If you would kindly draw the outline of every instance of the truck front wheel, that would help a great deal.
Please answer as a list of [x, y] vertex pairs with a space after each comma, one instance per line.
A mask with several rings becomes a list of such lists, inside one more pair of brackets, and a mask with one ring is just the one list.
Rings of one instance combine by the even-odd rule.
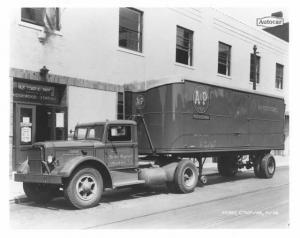
[[218, 170], [221, 176], [228, 177], [234, 177], [238, 170], [237, 162], [235, 158], [233, 157], [225, 156], [221, 156], [219, 157], [218, 158], [218, 165], [217, 163]]
[[23, 189], [28, 199], [29, 199], [37, 203], [46, 203], [52, 200], [55, 196], [56, 195], [59, 188], [53, 185], [37, 183], [30, 183], [24, 182], [23, 185]]
[[75, 207], [81, 209], [93, 207], [99, 204], [103, 191], [103, 180], [101, 174], [96, 169], [88, 167], [83, 167], [77, 169], [68, 180], [64, 190], [65, 198]]
[[182, 160], [178, 165], [175, 172], [174, 179], [175, 184], [174, 188], [177, 192], [184, 193], [188, 193], [193, 192], [197, 184], [198, 180], [198, 174], [196, 166], [191, 161], [187, 160]]

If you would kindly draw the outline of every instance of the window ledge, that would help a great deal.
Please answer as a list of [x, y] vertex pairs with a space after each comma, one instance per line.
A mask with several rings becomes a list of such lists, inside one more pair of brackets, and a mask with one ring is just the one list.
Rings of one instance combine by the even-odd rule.
[[142, 53], [135, 51], [119, 47], [117, 50], [118, 51], [130, 54], [136, 55], [141, 57], [145, 57], [146, 56]]
[[280, 89], [282, 88], [276, 88], [275, 86], [276, 91], [281, 92], [285, 91], [284, 90], [284, 88]]
[[[249, 85], [252, 85], [253, 87], [253, 82], [249, 81]], [[260, 83], [256, 83], [256, 86], [260, 86]]]
[[189, 69], [194, 70], [195, 70], [195, 67], [183, 64], [177, 62], [173, 63], [177, 66]]
[[229, 79], [232, 80], [232, 77], [230, 76], [225, 75], [217, 73], [217, 76], [223, 78]]
[[[20, 26], [28, 28], [39, 31], [43, 31], [46, 29], [42, 26], [40, 26], [33, 24], [21, 21], [19, 22], [19, 26]], [[56, 31], [52, 32], [51, 33], [51, 34], [58, 35], [58, 36], [62, 36], [62, 33], [59, 31], [54, 30]]]

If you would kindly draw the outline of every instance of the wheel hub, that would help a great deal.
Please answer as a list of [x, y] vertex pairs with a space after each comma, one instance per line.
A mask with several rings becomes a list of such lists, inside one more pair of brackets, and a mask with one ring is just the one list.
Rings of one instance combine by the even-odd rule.
[[271, 158], [268, 164], [268, 170], [271, 175], [273, 173], [275, 169], [275, 165], [273, 160]]
[[83, 200], [90, 200], [94, 198], [95, 196], [96, 190], [98, 189], [97, 186], [95, 179], [95, 178], [89, 175], [85, 175], [81, 177], [80, 178], [76, 185], [76, 191], [79, 198]]
[[183, 178], [185, 185], [189, 187], [193, 186], [194, 182], [195, 184], [196, 177], [194, 173], [190, 168], [186, 168], [183, 173]]

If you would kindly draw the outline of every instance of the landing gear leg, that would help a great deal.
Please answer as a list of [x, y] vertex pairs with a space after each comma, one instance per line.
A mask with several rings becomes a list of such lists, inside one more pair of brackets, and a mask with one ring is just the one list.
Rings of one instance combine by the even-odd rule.
[[202, 159], [202, 157], [200, 158], [198, 158], [199, 166], [199, 178], [200, 182], [204, 185], [207, 184], [208, 180], [207, 176], [203, 175], [202, 174], [203, 166], [206, 160], [206, 158]]

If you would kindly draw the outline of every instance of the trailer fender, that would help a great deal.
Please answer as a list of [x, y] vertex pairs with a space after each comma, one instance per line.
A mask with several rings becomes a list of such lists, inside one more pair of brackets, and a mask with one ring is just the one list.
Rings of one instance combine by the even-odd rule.
[[57, 171], [57, 174], [65, 178], [66, 178], [70, 177], [75, 170], [79, 167], [81, 166], [88, 165], [98, 170], [102, 176], [105, 188], [112, 188], [112, 178], [109, 169], [103, 160], [95, 157], [89, 156], [78, 156], [70, 159], [65, 163], [59, 171]]

